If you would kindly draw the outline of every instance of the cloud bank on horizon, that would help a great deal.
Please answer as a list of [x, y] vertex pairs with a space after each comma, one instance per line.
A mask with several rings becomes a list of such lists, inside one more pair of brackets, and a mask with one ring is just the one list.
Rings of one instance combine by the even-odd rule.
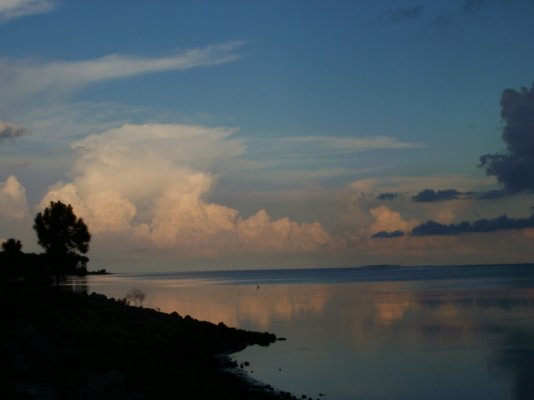
[[[151, 259], [163, 268], [183, 266], [238, 267], [316, 266], [395, 263], [523, 261], [533, 258], [534, 225], [531, 214], [534, 184], [534, 87], [514, 89], [500, 75], [522, 76], [516, 87], [534, 78], [524, 65], [495, 63], [495, 53], [511, 61], [522, 46], [501, 48], [495, 35], [507, 36], [510, 42], [521, 29], [532, 30], [528, 16], [534, 9], [527, 3], [454, 1], [445, 5], [422, 0], [419, 4], [337, 4], [325, 12], [289, 7], [282, 12], [276, 3], [261, 11], [257, 6], [245, 7], [236, 15], [225, 15], [218, 4], [204, 16], [210, 23], [202, 34], [188, 25], [199, 11], [195, 4], [178, 9], [171, 3], [148, 9], [137, 3], [120, 27], [103, 17], [97, 4], [39, 0], [0, 1], [0, 241], [15, 236], [30, 250], [36, 250], [31, 225], [35, 213], [56, 199], [70, 204], [87, 223], [94, 236], [91, 259], [123, 268], [142, 268]], [[101, 25], [102, 37], [72, 31], [73, 41], [80, 40], [79, 47], [53, 40], [78, 28], [60, 23], [45, 31], [60, 16], [82, 23], [81, 14]], [[494, 127], [499, 121], [498, 95], [500, 92], [502, 152]], [[489, 52], [479, 46], [483, 36]], [[159, 21], [156, 31], [149, 21]]]
[[[481, 155], [480, 160], [480, 166], [485, 168], [487, 175], [496, 176], [499, 182], [503, 187], [503, 193], [516, 194], [523, 191], [532, 192], [534, 188], [534, 83], [531, 89], [523, 87], [518, 91], [513, 89], [504, 89], [501, 98], [501, 113], [504, 123], [502, 137], [507, 149], [501, 153]], [[464, 221], [454, 224], [445, 224], [429, 220], [415, 227], [408, 233], [412, 236], [457, 235], [471, 233], [494, 232], [504, 230], [520, 230], [534, 228], [534, 216], [519, 218], [510, 218], [505, 214], [498, 217], [487, 219], [479, 219], [472, 222]], [[434, 202], [458, 199], [461, 193], [454, 189], [438, 190], [426, 189], [411, 198], [416, 202]], [[374, 238], [392, 238], [404, 236], [405, 232], [400, 230], [389, 231], [383, 230], [373, 235]], [[478, 197], [483, 199], [497, 193], [501, 196], [501, 192], [492, 191], [489, 196], [482, 195]]]

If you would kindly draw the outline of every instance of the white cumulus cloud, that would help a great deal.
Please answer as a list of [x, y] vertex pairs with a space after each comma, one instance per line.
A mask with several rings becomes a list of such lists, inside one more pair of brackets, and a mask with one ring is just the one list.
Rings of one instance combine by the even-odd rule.
[[400, 231], [407, 233], [418, 223], [415, 220], [409, 221], [404, 220], [399, 212], [392, 210], [382, 204], [381, 206], [371, 209], [370, 212], [374, 219], [374, 221], [370, 228], [371, 235], [372, 234], [383, 231], [389, 232]]
[[26, 218], [28, 215], [29, 210], [26, 195], [26, 191], [24, 187], [15, 176], [9, 176], [5, 182], [0, 183], [0, 216], [7, 219], [20, 220]]
[[72, 182], [56, 184], [42, 200], [41, 207], [46, 206], [50, 201], [59, 200], [72, 204], [76, 213], [84, 218], [95, 235], [117, 234], [137, 244], [150, 247], [179, 249], [183, 256], [209, 256], [244, 253], [297, 252], [317, 251], [336, 245], [336, 241], [317, 223], [299, 223], [286, 218], [273, 219], [264, 209], [247, 218], [242, 217], [236, 209], [209, 201], [209, 195], [216, 182], [215, 170], [233, 162], [245, 151], [243, 143], [232, 136], [232, 129], [185, 125], [155, 125], [127, 125], [98, 134], [91, 135], [72, 145], [79, 155]]
[[35, 241], [32, 229], [32, 222], [26, 194], [26, 189], [15, 176], [9, 176], [4, 182], [0, 182], [0, 238], [0, 242], [9, 238], [15, 238], [22, 241], [25, 250], [30, 249], [35, 249], [35, 245], [32, 247], [33, 242]]

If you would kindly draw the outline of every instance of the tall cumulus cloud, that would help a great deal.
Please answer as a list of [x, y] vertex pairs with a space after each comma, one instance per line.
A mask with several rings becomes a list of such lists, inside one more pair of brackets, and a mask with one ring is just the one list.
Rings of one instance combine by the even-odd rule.
[[179, 249], [187, 256], [210, 256], [236, 253], [289, 252], [316, 251], [335, 245], [335, 240], [317, 223], [298, 223], [287, 218], [273, 219], [264, 209], [247, 218], [242, 217], [236, 209], [209, 201], [209, 195], [216, 182], [216, 176], [210, 172], [231, 163], [245, 151], [242, 142], [232, 137], [233, 130], [184, 125], [127, 125], [88, 137], [73, 144], [80, 157], [75, 169], [73, 182], [56, 184], [41, 201], [42, 208], [53, 200], [61, 200], [73, 205], [75, 212], [82, 215], [95, 235], [118, 234], [144, 246]]
[[502, 137], [506, 147], [503, 153], [487, 154], [480, 157], [480, 166], [485, 168], [487, 175], [496, 176], [499, 182], [504, 185], [505, 190], [510, 193], [516, 193], [522, 191], [534, 191], [534, 85], [529, 89], [523, 87], [518, 91], [511, 89], [504, 90], [501, 99], [501, 116], [505, 124], [502, 133]]
[[0, 216], [2, 219], [20, 220], [25, 218], [28, 216], [29, 209], [26, 195], [26, 191], [24, 187], [15, 176], [9, 176], [5, 181], [0, 183]]

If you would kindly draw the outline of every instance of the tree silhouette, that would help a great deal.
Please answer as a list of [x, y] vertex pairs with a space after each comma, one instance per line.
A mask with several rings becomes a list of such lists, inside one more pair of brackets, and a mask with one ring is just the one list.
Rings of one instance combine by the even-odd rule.
[[60, 201], [52, 202], [44, 211], [37, 214], [34, 221], [34, 228], [38, 237], [38, 243], [45, 249], [48, 260], [56, 275], [56, 283], [58, 283], [61, 275], [68, 271], [74, 272], [78, 263], [88, 260], [78, 253], [85, 254], [88, 250], [91, 236], [86, 225], [82, 219], [77, 217], [74, 213], [71, 205], [66, 205]]
[[0, 263], [2, 266], [0, 273], [0, 277], [6, 278], [10, 280], [16, 279], [22, 272], [20, 267], [21, 267], [23, 255], [22, 250], [22, 246], [21, 241], [13, 238], [10, 238], [2, 243], [1, 247], [3, 251], [0, 254]]
[[6, 255], [14, 256], [22, 253], [22, 246], [21, 241], [13, 238], [11, 238], [2, 243], [2, 249]]

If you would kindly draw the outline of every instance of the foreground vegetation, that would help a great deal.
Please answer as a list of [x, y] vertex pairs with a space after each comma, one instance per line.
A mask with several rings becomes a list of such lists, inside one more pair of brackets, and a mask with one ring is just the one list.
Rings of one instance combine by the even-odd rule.
[[[84, 255], [88, 250], [91, 236], [83, 220], [75, 216], [71, 206], [57, 201], [36, 215], [34, 227], [40, 244], [46, 251], [42, 254], [23, 253], [21, 241], [13, 238], [3, 241], [0, 256], [0, 300], [2, 316], [2, 327], [0, 334], [0, 399], [111, 399], [115, 400], [176, 398], [197, 399], [294, 399], [289, 393], [275, 392], [272, 388], [251, 382], [237, 370], [237, 366], [227, 355], [254, 344], [266, 346], [277, 340], [274, 334], [246, 331], [196, 320], [188, 316], [182, 317], [178, 313], [166, 314], [155, 310], [142, 308], [144, 293], [132, 292], [131, 298], [116, 300], [97, 294], [77, 293], [60, 286], [61, 279], [68, 275], [86, 275], [88, 258]], [[107, 273], [102, 269], [96, 273]]]
[[176, 313], [168, 314], [145, 308], [130, 306], [123, 300], [109, 299], [99, 294], [77, 293], [49, 286], [3, 282], [0, 289], [0, 302], [3, 306], [3, 327], [0, 333], [0, 365], [3, 372], [0, 378], [0, 398], [20, 399], [150, 399], [167, 398], [208, 399], [287, 399], [293, 397], [286, 393], [276, 392], [268, 387], [250, 382], [238, 371], [237, 366], [227, 355], [253, 344], [265, 346], [277, 340], [274, 334], [251, 332], [196, 320], [188, 316], [183, 317]]
[[86, 275], [89, 258], [84, 255], [88, 252], [91, 238], [88, 228], [83, 219], [76, 216], [71, 205], [64, 204], [60, 201], [52, 202], [44, 210], [36, 215], [33, 227], [36, 233], [38, 244], [46, 251], [42, 254], [26, 253], [22, 251], [22, 242], [14, 238], [8, 239], [1, 244], [2, 250], [0, 254], [0, 278], [11, 282], [20, 281], [43, 284], [53, 276], [57, 287], [64, 275]]

